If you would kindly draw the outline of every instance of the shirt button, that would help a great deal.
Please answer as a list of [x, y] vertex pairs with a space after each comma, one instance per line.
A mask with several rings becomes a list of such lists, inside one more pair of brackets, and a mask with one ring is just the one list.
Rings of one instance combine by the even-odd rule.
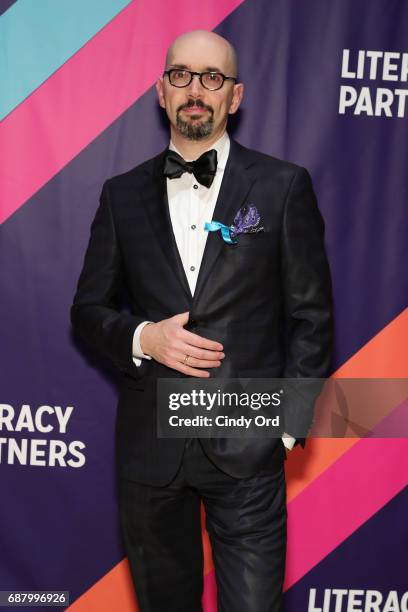
[[198, 189], [198, 185], [196, 184], [194, 184], [193, 188], [196, 189]]
[[195, 270], [195, 266], [191, 266], [190, 269], [190, 271], [194, 272]]
[[194, 223], [192, 226], [191, 224], [191, 229], [194, 230], [196, 229], [196, 225]]

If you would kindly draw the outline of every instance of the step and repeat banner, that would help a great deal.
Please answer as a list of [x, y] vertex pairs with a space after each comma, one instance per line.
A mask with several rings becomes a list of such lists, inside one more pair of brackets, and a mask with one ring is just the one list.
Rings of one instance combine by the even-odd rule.
[[[204, 0], [198, 4], [185, 0], [3, 0], [0, 4], [0, 357], [0, 590], [69, 592], [69, 599], [60, 599], [60, 608], [89, 611], [137, 610], [119, 530], [114, 452], [114, 437], [118, 374], [109, 363], [72, 338], [69, 312], [103, 181], [159, 153], [168, 143], [167, 125], [156, 99], [154, 84], [163, 69], [166, 48], [178, 34], [194, 29], [213, 30], [231, 41], [239, 54], [239, 78], [246, 85], [243, 106], [229, 124], [229, 133], [243, 144], [308, 168], [326, 224], [326, 242], [333, 279], [336, 343], [333, 377], [408, 378], [407, 240], [408, 232], [408, 4], [402, 0]], [[286, 462], [288, 493], [288, 544], [284, 608], [289, 612], [408, 611], [408, 442], [407, 438], [354, 439], [311, 439], [304, 450], [297, 446]], [[203, 528], [205, 560], [204, 611], [216, 612], [216, 587], [210, 547]]]

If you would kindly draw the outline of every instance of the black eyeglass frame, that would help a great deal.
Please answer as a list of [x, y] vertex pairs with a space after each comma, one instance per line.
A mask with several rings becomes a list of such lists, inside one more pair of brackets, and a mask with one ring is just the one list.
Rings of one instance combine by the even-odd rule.
[[[226, 80], [232, 80], [237, 81], [237, 77], [227, 76], [220, 72], [212, 71], [206, 71], [201, 73], [192, 71], [182, 68], [173, 68], [163, 72], [163, 78], [166, 74], [168, 76], [169, 82], [172, 86], [179, 88], [183, 88], [190, 85], [195, 75], [199, 76], [200, 84], [206, 89], [210, 91], [216, 91], [222, 88]], [[217, 75], [221, 76], [223, 80], [220, 86], [214, 89], [208, 88], [203, 82], [202, 77], [207, 74], [212, 75]], [[170, 73], [173, 72], [178, 72], [184, 72], [189, 74], [190, 78], [189, 82], [184, 85], [176, 85], [171, 82]]]

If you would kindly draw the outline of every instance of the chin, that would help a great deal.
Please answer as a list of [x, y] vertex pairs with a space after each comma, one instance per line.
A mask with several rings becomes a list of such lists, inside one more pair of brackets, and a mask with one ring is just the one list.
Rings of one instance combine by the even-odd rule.
[[214, 127], [212, 122], [204, 120], [194, 122], [190, 121], [185, 121], [178, 117], [176, 125], [178, 130], [181, 135], [191, 140], [195, 140], [195, 141], [203, 139], [211, 135], [213, 132]]

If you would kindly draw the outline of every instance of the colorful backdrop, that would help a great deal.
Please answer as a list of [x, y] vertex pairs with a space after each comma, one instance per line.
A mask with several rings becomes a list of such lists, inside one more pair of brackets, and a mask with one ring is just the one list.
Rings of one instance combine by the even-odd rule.
[[[355, 377], [408, 377], [408, 292], [407, 281], [408, 191], [407, 152], [408, 5], [401, 0], [204, 0], [198, 3], [185, 0], [1, 0], [0, 5], [0, 203], [1, 318], [0, 459], [0, 589], [70, 590], [72, 611], [130, 611], [136, 609], [120, 536], [115, 489], [114, 438], [117, 375], [110, 365], [71, 338], [69, 311], [104, 179], [125, 171], [165, 148], [169, 136], [157, 102], [153, 85], [163, 69], [165, 50], [178, 33], [198, 28], [211, 29], [228, 38], [236, 46], [240, 60], [240, 76], [246, 87], [243, 107], [230, 124], [230, 133], [243, 144], [303, 165], [310, 171], [326, 225], [327, 248], [334, 282], [336, 347], [333, 375]], [[408, 540], [408, 439], [361, 439], [311, 440], [304, 451], [296, 447], [286, 463], [288, 486], [288, 549], [284, 607], [289, 612], [325, 612], [346, 610], [349, 600], [389, 601], [384, 610], [408, 610], [408, 565], [406, 559]], [[214, 571], [205, 531], [205, 612], [216, 611]]]

